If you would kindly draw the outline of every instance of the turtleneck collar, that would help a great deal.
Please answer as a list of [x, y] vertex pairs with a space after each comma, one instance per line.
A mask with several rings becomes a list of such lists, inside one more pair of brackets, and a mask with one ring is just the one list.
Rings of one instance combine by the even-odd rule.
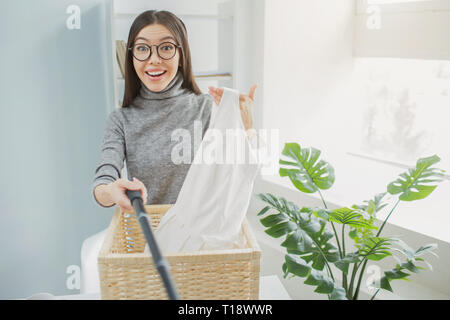
[[159, 92], [154, 92], [148, 89], [142, 81], [140, 81], [141, 86], [139, 94], [143, 99], [150, 100], [158, 100], [170, 98], [175, 97], [187, 92], [188, 90], [181, 87], [183, 82], [183, 78], [182, 74], [180, 70], [178, 70], [177, 74], [168, 85], [165, 89]]

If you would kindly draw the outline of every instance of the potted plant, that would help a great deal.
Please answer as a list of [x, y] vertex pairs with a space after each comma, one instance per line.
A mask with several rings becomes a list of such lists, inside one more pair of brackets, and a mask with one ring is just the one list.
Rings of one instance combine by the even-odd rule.
[[[393, 292], [390, 282], [399, 279], [407, 280], [411, 273], [416, 273], [424, 269], [421, 264], [428, 264], [423, 257], [427, 252], [435, 255], [436, 243], [422, 246], [416, 250], [411, 249], [405, 242], [398, 238], [381, 235], [387, 221], [399, 204], [403, 201], [415, 201], [427, 197], [436, 187], [435, 183], [442, 181], [444, 170], [431, 167], [441, 160], [435, 155], [417, 160], [416, 166], [403, 173], [394, 181], [388, 184], [386, 192], [378, 194], [363, 204], [330, 210], [320, 190], [330, 189], [335, 180], [334, 169], [328, 162], [320, 159], [321, 151], [314, 148], [302, 148], [296, 143], [286, 143], [282, 152], [286, 159], [280, 159], [280, 168], [279, 173], [281, 177], [288, 177], [297, 189], [305, 193], [318, 193], [324, 207], [299, 207], [294, 203], [268, 193], [261, 193], [256, 196], [267, 204], [258, 214], [267, 234], [273, 238], [286, 237], [281, 245], [287, 250], [282, 268], [285, 279], [288, 275], [305, 278], [304, 283], [315, 287], [315, 292], [327, 295], [329, 299], [358, 299], [364, 272], [369, 260], [378, 261], [390, 256], [396, 258], [398, 262], [392, 269], [385, 271], [383, 276], [372, 284], [377, 290], [371, 299], [375, 298], [380, 289]], [[383, 200], [387, 193], [396, 196], [397, 200], [379, 228], [377, 224], [376, 214], [387, 205]], [[345, 232], [354, 243], [355, 252], [346, 252]], [[403, 255], [403, 261], [394, 256], [393, 251]], [[335, 276], [336, 269], [342, 276], [340, 282]], [[341, 224], [341, 236], [336, 229], [336, 224]]]

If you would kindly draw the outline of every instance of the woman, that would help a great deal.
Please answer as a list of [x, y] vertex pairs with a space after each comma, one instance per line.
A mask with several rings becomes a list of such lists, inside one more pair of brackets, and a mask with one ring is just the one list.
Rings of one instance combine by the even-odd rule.
[[[176, 202], [177, 197], [189, 168], [190, 164], [174, 164], [171, 159], [172, 147], [179, 142], [172, 140], [172, 132], [177, 129], [186, 129], [194, 137], [194, 121], [202, 121], [202, 138], [208, 127], [213, 101], [219, 105], [224, 89], [209, 87], [209, 94], [202, 94], [194, 80], [186, 28], [183, 22], [170, 12], [150, 10], [140, 14], [133, 23], [130, 29], [127, 46], [125, 74], [125, 90], [122, 108], [114, 110], [109, 116], [106, 124], [100, 164], [95, 171], [93, 190], [95, 200], [103, 207], [110, 207], [116, 204], [126, 212], [130, 212], [134, 209], [125, 193], [127, 189], [141, 191], [144, 203], [155, 204], [172, 204]], [[248, 95], [240, 95], [240, 108], [244, 126], [250, 138], [254, 137], [252, 107], [256, 85], [253, 85]], [[133, 182], [119, 176], [126, 158], [129, 175], [133, 177]]]

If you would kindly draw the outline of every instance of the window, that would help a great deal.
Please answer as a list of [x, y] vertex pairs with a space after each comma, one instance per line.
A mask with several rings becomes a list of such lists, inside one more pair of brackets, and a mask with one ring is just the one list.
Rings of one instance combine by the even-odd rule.
[[[447, 5], [450, 9], [450, 1], [441, 2], [437, 0], [379, 3], [381, 22], [378, 29], [368, 29], [368, 13], [364, 10], [355, 12], [351, 1], [287, 1], [282, 4], [274, 0], [266, 2], [266, 17], [264, 63], [264, 105], [262, 109], [262, 128], [279, 128], [281, 148], [287, 142], [298, 142], [303, 147], [314, 147], [322, 151], [323, 158], [336, 168], [336, 181], [332, 188], [323, 192], [326, 201], [339, 206], [348, 206], [371, 198], [374, 194], [386, 191], [387, 184], [394, 180], [420, 157], [438, 154], [442, 160], [437, 166], [450, 172], [450, 56], [450, 41], [448, 35], [450, 24], [450, 10], [427, 11], [431, 8]], [[403, 203], [394, 216], [390, 217], [389, 223], [450, 242], [448, 230], [450, 206], [448, 202], [450, 184], [448, 180], [441, 183], [429, 198], [412, 203]], [[291, 181], [276, 176], [263, 176], [264, 181], [292, 189]], [[289, 50], [280, 50], [286, 43], [290, 43]], [[388, 211], [379, 215], [381, 220], [387, 215]], [[367, 6], [367, 0], [357, 2]]]
[[450, 172], [450, 148], [448, 142], [450, 135], [450, 61], [443, 60], [394, 59], [390, 58], [356, 58], [356, 82], [362, 84], [362, 121], [361, 132], [357, 135], [360, 139], [359, 144], [359, 151], [363, 154], [405, 165], [412, 165], [417, 158], [434, 154], [438, 154], [442, 159], [440, 166]]
[[431, 1], [429, 0], [367, 0], [367, 4], [371, 5], [382, 4], [389, 4], [414, 2], [418, 2]]
[[423, 11], [446, 10], [450, 10], [450, 1], [446, 0], [357, 0], [357, 10], [359, 14], [367, 14], [367, 10], [369, 6], [379, 6], [383, 12], [412, 12]]

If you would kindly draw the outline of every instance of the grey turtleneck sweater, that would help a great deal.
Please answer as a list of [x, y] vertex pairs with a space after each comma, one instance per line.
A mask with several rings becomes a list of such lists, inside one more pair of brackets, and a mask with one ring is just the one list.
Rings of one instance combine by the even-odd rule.
[[[108, 184], [121, 177], [121, 173], [125, 159], [130, 178], [135, 177], [144, 183], [148, 192], [147, 204], [174, 204], [184, 181], [198, 145], [194, 138], [194, 121], [201, 121], [201, 139], [208, 128], [212, 109], [213, 101], [212, 97], [207, 94], [197, 95], [181, 87], [183, 80], [182, 74], [178, 72], [167, 88], [160, 92], [151, 92], [141, 81], [141, 90], [130, 106], [119, 108], [110, 113], [105, 126], [104, 137], [101, 148], [101, 158], [98, 166], [95, 171], [95, 175], [92, 186], [93, 191], [99, 184]], [[189, 163], [175, 164], [171, 158], [172, 149], [175, 145], [180, 144], [180, 140], [172, 142], [172, 132], [177, 129], [184, 129], [189, 131], [191, 139], [191, 158]], [[94, 194], [94, 199], [98, 202]]]

